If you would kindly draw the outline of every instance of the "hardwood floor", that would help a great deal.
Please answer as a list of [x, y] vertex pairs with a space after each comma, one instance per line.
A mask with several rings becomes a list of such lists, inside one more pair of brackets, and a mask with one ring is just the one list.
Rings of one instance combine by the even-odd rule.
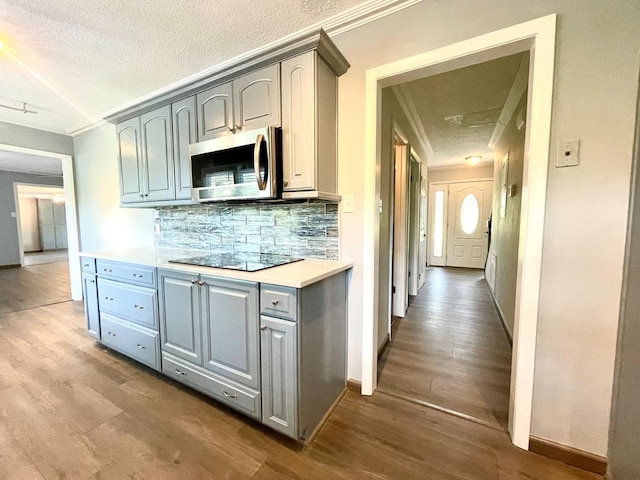
[[481, 270], [454, 268], [432, 267], [427, 269], [426, 284], [412, 301], [404, 319], [399, 320], [393, 332], [392, 340], [379, 363], [379, 389], [384, 392], [414, 399], [467, 415], [494, 427], [506, 430], [508, 418], [511, 358], [511, 348], [489, 293]]
[[24, 262], [25, 266], [37, 265], [41, 264], [63, 262], [68, 262], [68, 252], [65, 248], [64, 250], [51, 250], [40, 252], [30, 252], [24, 254]]
[[22, 310], [44, 305], [70, 300], [71, 296], [68, 261], [4, 269], [0, 269], [0, 314]]
[[349, 391], [309, 449], [295, 443], [225, 407], [99, 345], [85, 334], [82, 302], [65, 302], [0, 315], [0, 480], [73, 479], [100, 480], [311, 479], [439, 479], [597, 479], [601, 477], [519, 449], [511, 445], [505, 433], [380, 393], [368, 398]]

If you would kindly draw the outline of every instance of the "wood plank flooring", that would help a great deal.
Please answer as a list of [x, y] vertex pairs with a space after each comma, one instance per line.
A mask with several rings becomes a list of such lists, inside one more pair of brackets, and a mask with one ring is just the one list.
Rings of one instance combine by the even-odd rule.
[[511, 358], [511, 348], [503, 329], [489, 293], [481, 270], [454, 268], [432, 267], [427, 269], [426, 284], [412, 301], [405, 318], [397, 321], [392, 340], [379, 363], [379, 389], [385, 392], [415, 399], [470, 416], [495, 427], [506, 430], [508, 418]]
[[0, 269], [0, 314], [7, 313], [49, 304], [71, 300], [71, 295], [68, 262], [58, 262], [21, 267]]
[[25, 266], [37, 265], [42, 264], [64, 262], [68, 262], [68, 250], [64, 249], [60, 249], [58, 250], [49, 250], [41, 252], [30, 252], [24, 254], [24, 262]]
[[505, 433], [380, 393], [368, 398], [349, 391], [311, 446], [306, 449], [251, 420], [136, 363], [97, 344], [84, 333], [83, 303], [69, 301], [0, 315], [0, 480], [80, 479], [107, 480], [307, 479], [312, 480], [351, 479], [499, 479], [603, 479], [598, 476], [513, 447]]

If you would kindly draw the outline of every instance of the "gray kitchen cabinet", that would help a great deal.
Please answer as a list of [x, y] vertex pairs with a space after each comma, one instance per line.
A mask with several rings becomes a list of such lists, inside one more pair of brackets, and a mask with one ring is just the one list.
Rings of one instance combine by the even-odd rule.
[[172, 103], [171, 108], [173, 132], [173, 152], [175, 171], [175, 199], [191, 199], [192, 176], [191, 171], [191, 161], [189, 151], [189, 145], [197, 141], [197, 125], [196, 96], [191, 96], [176, 102]]
[[161, 371], [158, 317], [158, 306], [155, 273], [155, 268], [124, 262], [100, 259], [83, 256], [81, 258], [85, 314], [88, 333], [103, 344], [148, 366]]
[[[82, 281], [85, 315], [87, 330], [88, 334], [98, 340], [100, 340], [100, 324], [98, 300], [97, 277], [94, 273], [87, 273], [86, 271], [82, 273]], [[87, 267], [83, 267], [83, 269], [89, 267], [87, 262]]]
[[218, 85], [197, 94], [198, 122], [198, 140], [203, 141], [244, 130], [272, 126], [280, 126], [281, 121], [280, 104], [280, 65], [276, 64], [245, 75], [224, 84]]
[[263, 423], [278, 431], [292, 437], [297, 438], [298, 434], [298, 360], [297, 323], [270, 317], [262, 316], [260, 328], [261, 340], [262, 409]]
[[310, 197], [334, 199], [337, 193], [337, 76], [320, 57], [316, 51], [311, 51], [286, 60], [281, 63], [282, 83], [283, 184], [283, 198], [301, 198]]
[[140, 119], [142, 138], [141, 146], [143, 166], [144, 201], [170, 200], [175, 198], [175, 178], [173, 152], [171, 107], [167, 105], [142, 115]]
[[175, 174], [174, 169], [171, 112], [171, 106], [167, 105], [120, 123], [117, 127], [118, 151], [120, 179], [121, 203], [131, 203], [154, 202], [175, 199]]
[[248, 130], [270, 126], [281, 126], [280, 81], [280, 64], [275, 64], [242, 76], [233, 81], [234, 129], [239, 130]]
[[143, 198], [144, 193], [143, 176], [143, 166], [141, 150], [140, 121], [138, 116], [118, 124], [116, 128], [118, 151], [118, 157], [121, 203], [140, 202]]
[[160, 270], [158, 274], [159, 284], [160, 318], [162, 350], [198, 365], [202, 365], [202, 327], [200, 319], [200, 300], [198, 280], [198, 275], [172, 271]]
[[254, 389], [260, 389], [260, 377], [259, 364], [260, 358], [258, 338], [258, 283], [221, 279], [208, 276], [201, 276], [203, 290], [202, 307], [204, 350], [204, 368]]
[[233, 109], [232, 104], [233, 100], [232, 83], [230, 82], [213, 87], [197, 94], [198, 126], [198, 141], [208, 140], [226, 134], [233, 133]]

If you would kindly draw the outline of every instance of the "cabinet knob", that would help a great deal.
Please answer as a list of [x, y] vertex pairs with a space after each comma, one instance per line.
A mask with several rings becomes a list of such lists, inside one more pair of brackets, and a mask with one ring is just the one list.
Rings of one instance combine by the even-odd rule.
[[108, 333], [108, 335], [115, 337], [116, 335], [116, 333], [110, 331], [106, 332]]
[[95, 280], [89, 280], [89, 283], [95, 283]]
[[110, 269], [104, 268], [103, 271], [107, 273], [112, 273], [112, 270]]
[[144, 306], [139, 305], [135, 304], [134, 303], [134, 308], [138, 310], [144, 310]]
[[134, 278], [143, 278], [143, 275], [141, 274], [134, 273], [132, 274]]
[[204, 281], [200, 280], [199, 282], [198, 280], [198, 284], [201, 286], [205, 285], [206, 283]]
[[146, 346], [142, 345], [138, 343], [136, 343], [137, 348], [140, 349], [146, 349]]
[[279, 304], [279, 300], [277, 299], [273, 299], [271, 302], [273, 306], [277, 306]]
[[86, 264], [86, 263], [82, 265], [85, 267], [89, 267], [90, 265], [91, 264]]
[[113, 297], [111, 297], [105, 296], [105, 300], [112, 301], [113, 301]]
[[177, 368], [175, 368], [175, 373], [182, 376], [186, 376], [186, 372], [184, 372], [182, 371]]
[[198, 280], [194, 279], [190, 281], [192, 282], [190, 283], [194, 284], [194, 285], [198, 283]]
[[268, 328], [267, 325], [260, 325], [260, 330], [264, 330], [263, 331], [267, 329]]
[[234, 131], [240, 131], [242, 130], [242, 126], [240, 125], [234, 125]]

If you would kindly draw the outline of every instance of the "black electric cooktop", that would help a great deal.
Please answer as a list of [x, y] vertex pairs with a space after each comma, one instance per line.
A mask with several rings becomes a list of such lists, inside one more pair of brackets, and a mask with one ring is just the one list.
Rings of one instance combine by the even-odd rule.
[[213, 254], [209, 255], [178, 259], [169, 260], [170, 263], [175, 263], [193, 265], [252, 272], [254, 272], [303, 260], [302, 258], [296, 258], [282, 255], [262, 254], [257, 254], [255, 258], [249, 259], [246, 257], [239, 258], [233, 255], [225, 254]]

